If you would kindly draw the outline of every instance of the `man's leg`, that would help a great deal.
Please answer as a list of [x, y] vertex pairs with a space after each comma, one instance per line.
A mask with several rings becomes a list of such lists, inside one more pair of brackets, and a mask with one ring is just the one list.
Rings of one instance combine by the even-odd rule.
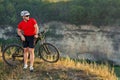
[[30, 70], [32, 71], [33, 70], [34, 58], [34, 48], [29, 48], [30, 56]]
[[28, 48], [24, 48], [24, 69], [28, 68], [27, 67], [28, 57]]
[[33, 69], [34, 59], [34, 36], [30, 36], [29, 39], [29, 47], [30, 59], [30, 70], [32, 73]]

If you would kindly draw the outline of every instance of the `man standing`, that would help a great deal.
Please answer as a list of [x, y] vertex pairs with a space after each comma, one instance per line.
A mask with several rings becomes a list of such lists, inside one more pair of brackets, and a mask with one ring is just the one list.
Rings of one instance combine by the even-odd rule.
[[39, 29], [36, 21], [34, 18], [30, 18], [30, 13], [28, 11], [24, 10], [25, 11], [21, 11], [21, 15], [23, 19], [18, 25], [18, 27], [17, 32], [23, 42], [24, 54], [24, 65], [23, 69], [27, 69], [28, 65], [27, 63], [28, 61], [28, 54], [30, 54], [30, 72], [33, 72], [34, 68], [33, 69], [34, 59], [34, 38], [37, 38], [38, 36]]

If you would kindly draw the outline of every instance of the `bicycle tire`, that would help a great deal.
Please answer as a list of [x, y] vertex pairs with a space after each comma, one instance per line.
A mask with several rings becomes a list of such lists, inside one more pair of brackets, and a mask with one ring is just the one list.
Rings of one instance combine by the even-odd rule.
[[[60, 54], [59, 56], [59, 51], [53, 44], [47, 43], [43, 43], [40, 47], [39, 51], [40, 49], [39, 53], [40, 57], [41, 58], [45, 61], [50, 63], [54, 63], [58, 61], [59, 59]], [[45, 49], [46, 47], [47, 49], [48, 50]]]
[[10, 44], [12, 45], [7, 45], [9, 46], [5, 47], [4, 51], [3, 49], [2, 57], [5, 63], [9, 65], [10, 66], [16, 66], [22, 63], [23, 61], [23, 53], [24, 51], [22, 47], [16, 44]]

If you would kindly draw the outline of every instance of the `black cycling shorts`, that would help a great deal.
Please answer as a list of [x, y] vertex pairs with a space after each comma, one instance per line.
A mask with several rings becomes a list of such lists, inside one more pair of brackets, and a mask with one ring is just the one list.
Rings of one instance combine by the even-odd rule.
[[32, 36], [23, 36], [25, 37], [25, 41], [23, 41], [23, 47], [25, 48], [29, 47], [30, 48], [34, 48], [34, 35]]

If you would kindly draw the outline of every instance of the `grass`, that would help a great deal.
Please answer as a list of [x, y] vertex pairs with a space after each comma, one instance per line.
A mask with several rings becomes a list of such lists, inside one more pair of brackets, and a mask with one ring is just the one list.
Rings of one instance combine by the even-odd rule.
[[[7, 80], [12, 79], [17, 80], [21, 79], [26, 80], [81, 80], [79, 79], [86, 80], [117, 80], [117, 77], [115, 73], [114, 74], [114, 68], [111, 68], [109, 65], [105, 64], [107, 65], [101, 64], [96, 64], [95, 62], [91, 63], [88, 63], [85, 61], [80, 62], [76, 60], [73, 60], [68, 57], [66, 58], [61, 58], [58, 62], [54, 63], [48, 63], [43, 61], [43, 60], [36, 58], [35, 59], [35, 63], [34, 68], [35, 66], [35, 71], [32, 73], [29, 72], [29, 69], [25, 71], [22, 69], [22, 65], [19, 66], [14, 68], [10, 67], [8, 67], [1, 59], [0, 62], [0, 75], [1, 73], [0, 78], [2, 80]], [[120, 69], [116, 67], [116, 69], [115, 70]], [[120, 75], [118, 71], [118, 76]]]
[[118, 78], [118, 80], [120, 80], [120, 66], [114, 66], [115, 71], [116, 75]]
[[[49, 63], [45, 62], [42, 60], [38, 58], [35, 58], [35, 66], [34, 64], [35, 71], [32, 73], [30, 73], [29, 69], [24, 71], [22, 68], [23, 65], [19, 65], [18, 67], [10, 67], [3, 62], [1, 58], [0, 59], [0, 79], [3, 80], [118, 80], [120, 76], [120, 72], [119, 74], [120, 69], [119, 66], [112, 67], [107, 64], [98, 64], [94, 62], [88, 63], [90, 62], [84, 61], [80, 61], [71, 59], [68, 57], [64, 58], [60, 58], [60, 60], [58, 62], [54, 63]], [[1, 51], [0, 53], [1, 55]]]

